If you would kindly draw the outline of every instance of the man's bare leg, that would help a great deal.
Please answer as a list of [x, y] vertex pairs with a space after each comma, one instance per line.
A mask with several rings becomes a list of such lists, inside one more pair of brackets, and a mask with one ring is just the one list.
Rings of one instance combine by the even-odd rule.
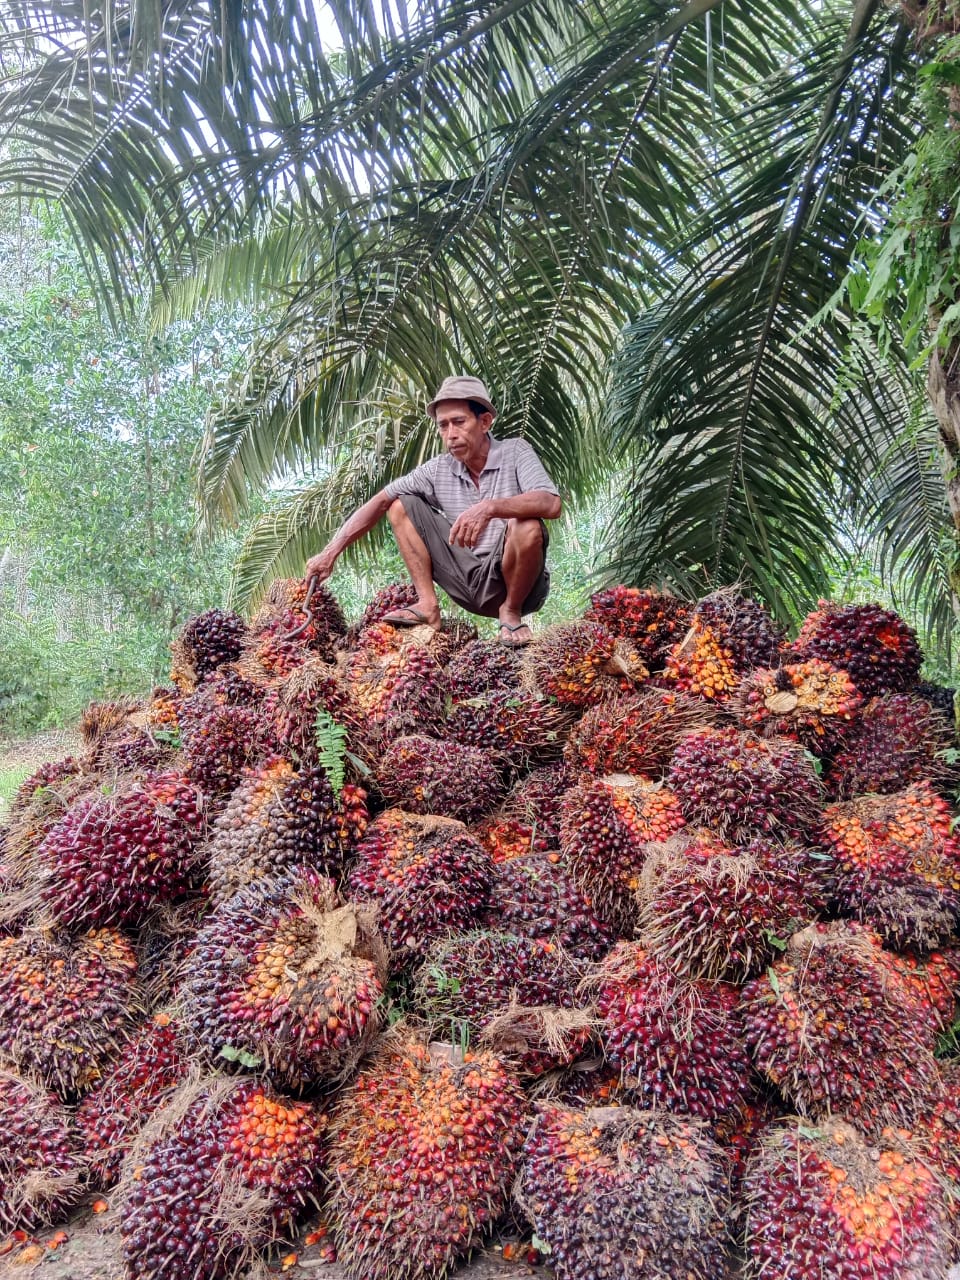
[[504, 643], [516, 646], [527, 644], [533, 635], [526, 625], [520, 626], [522, 618], [521, 608], [540, 574], [543, 563], [543, 531], [539, 519], [510, 519], [508, 523], [501, 566], [506, 589], [506, 597], [498, 612], [499, 621], [507, 627], [518, 629], [503, 634]]
[[[441, 619], [439, 606], [432, 575], [432, 562], [428, 548], [407, 514], [401, 500], [395, 499], [388, 508], [387, 515], [392, 527], [398, 548], [408, 571], [417, 594], [417, 599], [413, 607], [423, 614], [428, 625], [439, 628]], [[396, 614], [406, 613], [404, 609], [397, 609]]]

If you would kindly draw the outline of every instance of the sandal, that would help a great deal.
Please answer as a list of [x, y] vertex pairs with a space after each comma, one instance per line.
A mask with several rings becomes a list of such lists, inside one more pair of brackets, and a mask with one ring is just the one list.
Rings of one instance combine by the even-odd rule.
[[406, 606], [383, 616], [379, 621], [400, 628], [411, 628], [424, 625], [433, 627], [427, 616], [420, 610], [411, 606]]
[[526, 638], [516, 638], [515, 633], [521, 630], [529, 630], [528, 624], [522, 622], [512, 625], [501, 621], [498, 625], [498, 642], [502, 647], [510, 649], [518, 649], [528, 646], [532, 640], [532, 634]]

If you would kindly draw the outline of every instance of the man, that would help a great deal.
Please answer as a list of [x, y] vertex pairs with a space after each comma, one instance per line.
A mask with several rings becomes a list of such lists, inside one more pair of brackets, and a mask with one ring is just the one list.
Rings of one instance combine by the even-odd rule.
[[307, 561], [305, 576], [323, 584], [330, 576], [340, 553], [387, 515], [418, 597], [412, 606], [389, 613], [384, 620], [398, 626], [441, 626], [436, 584], [442, 586], [454, 601], [473, 614], [499, 618], [499, 643], [512, 648], [524, 647], [533, 637], [522, 616], [542, 608], [550, 587], [545, 561], [548, 537], [543, 521], [558, 518], [562, 507], [558, 492], [529, 443], [519, 439], [495, 440], [489, 431], [497, 412], [482, 381], [469, 376], [446, 378], [426, 410], [436, 423], [445, 452], [391, 483], [349, 517], [323, 550]]

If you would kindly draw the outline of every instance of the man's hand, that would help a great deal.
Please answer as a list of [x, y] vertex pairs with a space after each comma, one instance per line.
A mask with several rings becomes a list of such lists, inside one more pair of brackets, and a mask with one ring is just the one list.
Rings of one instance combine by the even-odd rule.
[[492, 518], [494, 518], [494, 503], [489, 500], [481, 500], [460, 515], [452, 525], [449, 540], [450, 545], [457, 545], [470, 548], [475, 546]]
[[312, 577], [318, 586], [326, 582], [331, 576], [338, 556], [328, 548], [324, 548], [321, 552], [307, 560], [304, 572], [304, 580], [309, 581]]

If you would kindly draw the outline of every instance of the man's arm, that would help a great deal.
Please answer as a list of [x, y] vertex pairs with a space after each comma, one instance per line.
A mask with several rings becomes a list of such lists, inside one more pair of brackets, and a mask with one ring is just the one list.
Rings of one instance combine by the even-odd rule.
[[349, 546], [374, 527], [386, 513], [393, 500], [384, 489], [353, 513], [344, 523], [324, 548], [305, 563], [305, 579], [314, 578], [319, 586], [331, 577], [338, 556]]
[[459, 516], [452, 526], [449, 540], [451, 544], [467, 547], [474, 547], [491, 519], [555, 519], [561, 514], [561, 498], [554, 493], [544, 490], [532, 490], [513, 497], [498, 499], [485, 499], [475, 504]]

